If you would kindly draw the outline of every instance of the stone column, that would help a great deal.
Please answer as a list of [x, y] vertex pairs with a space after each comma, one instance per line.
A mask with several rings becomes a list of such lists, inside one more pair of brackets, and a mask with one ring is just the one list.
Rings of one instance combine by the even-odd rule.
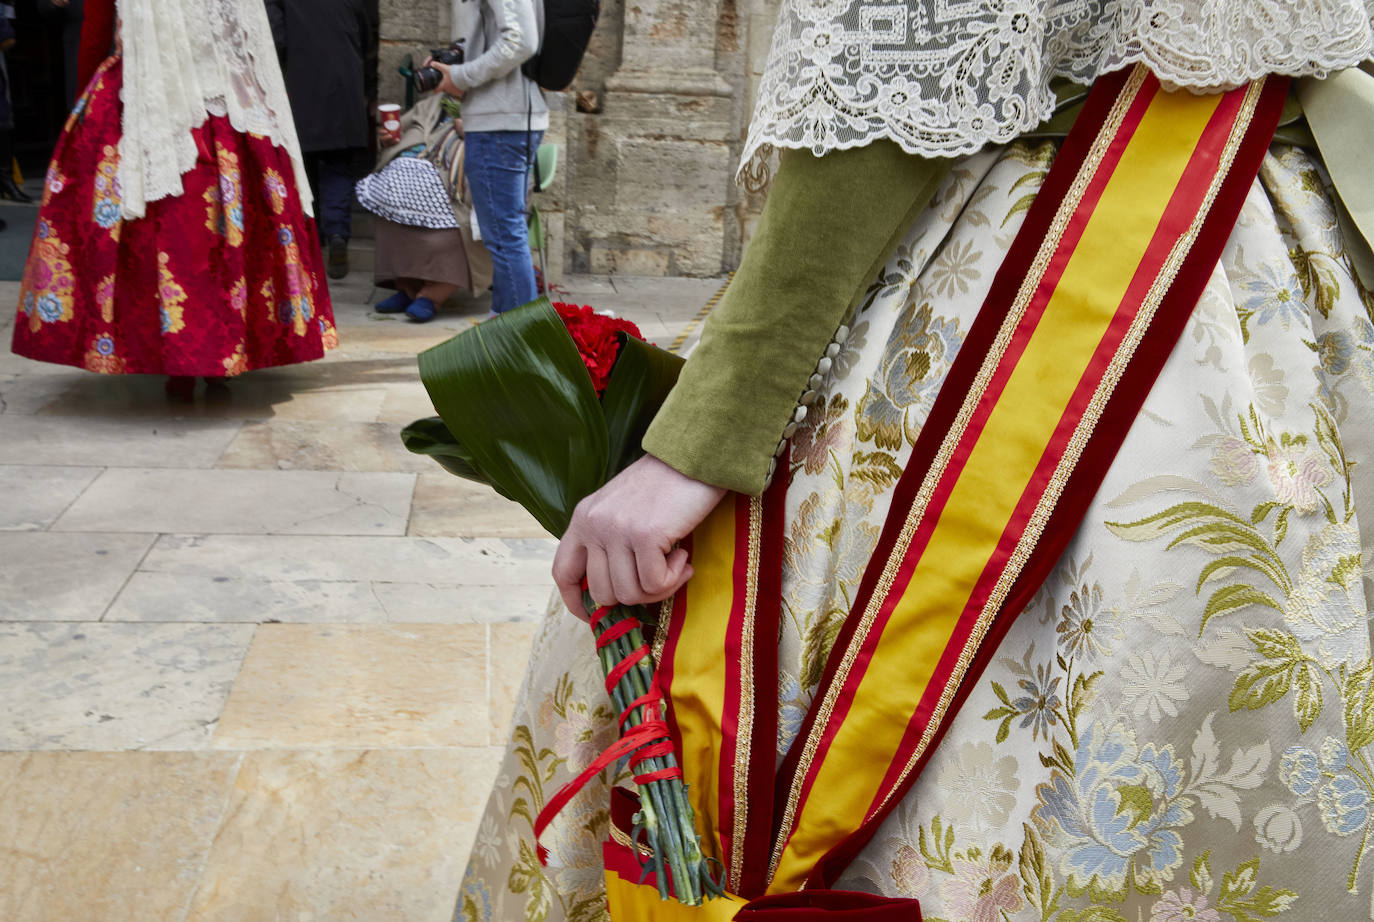
[[639, 0], [625, 5], [621, 65], [606, 81], [602, 113], [588, 129], [596, 133], [595, 200], [581, 209], [576, 233], [587, 269], [595, 273], [708, 276], [720, 273], [727, 261], [727, 240], [738, 239], [738, 227], [731, 228], [732, 167], [738, 144], [733, 86], [717, 70], [720, 5], [733, 0]]

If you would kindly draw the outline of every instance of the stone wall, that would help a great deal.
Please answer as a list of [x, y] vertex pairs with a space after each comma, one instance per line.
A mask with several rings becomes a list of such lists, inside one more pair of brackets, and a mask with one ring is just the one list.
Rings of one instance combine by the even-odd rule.
[[[734, 268], [762, 205], [762, 192], [738, 187], [733, 179], [755, 90], [767, 53], [777, 0], [633, 0], [602, 0], [602, 14], [578, 79], [566, 93], [548, 94], [552, 121], [546, 141], [560, 145], [560, 167], [553, 186], [536, 198], [550, 235], [550, 277], [555, 280], [568, 271], [634, 275], [713, 276]], [[405, 89], [395, 69], [407, 53], [421, 60], [427, 49], [444, 43], [450, 29], [448, 0], [382, 0], [381, 95], [385, 101], [402, 101]]]
[[397, 68], [408, 54], [413, 56], [416, 63], [421, 62], [431, 49], [448, 44], [451, 28], [449, 3], [443, 0], [380, 0], [381, 34], [379, 61], [380, 65], [379, 96], [382, 101], [404, 102], [404, 85]]

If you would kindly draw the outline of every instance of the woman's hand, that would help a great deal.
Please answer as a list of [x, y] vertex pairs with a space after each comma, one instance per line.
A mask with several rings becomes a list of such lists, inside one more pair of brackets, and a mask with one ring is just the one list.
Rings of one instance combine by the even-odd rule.
[[600, 489], [579, 503], [554, 558], [553, 576], [565, 603], [574, 614], [586, 619], [581, 584], [585, 575], [592, 598], [600, 605], [656, 603], [674, 594], [693, 575], [686, 550], [675, 546], [701, 523], [726, 494], [722, 488], [691, 479], [653, 456], [645, 455]]
[[461, 100], [465, 94], [465, 90], [458, 87], [453, 83], [449, 66], [435, 61], [431, 56], [425, 60], [421, 67], [433, 67], [441, 73], [441, 83], [436, 87], [438, 91]]

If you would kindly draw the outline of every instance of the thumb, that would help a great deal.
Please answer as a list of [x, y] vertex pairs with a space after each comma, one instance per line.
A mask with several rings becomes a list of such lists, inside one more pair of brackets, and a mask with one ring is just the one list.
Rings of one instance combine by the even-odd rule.
[[671, 552], [666, 559], [667, 567], [666, 583], [668, 587], [663, 594], [665, 598], [675, 594], [691, 579], [695, 572], [689, 561], [689, 555], [686, 549], [678, 547]]

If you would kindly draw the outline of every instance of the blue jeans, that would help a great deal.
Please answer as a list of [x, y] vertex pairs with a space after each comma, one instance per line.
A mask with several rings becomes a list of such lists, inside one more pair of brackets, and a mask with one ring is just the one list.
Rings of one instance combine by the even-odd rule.
[[528, 178], [543, 131], [473, 131], [466, 134], [465, 170], [483, 242], [492, 256], [494, 275], [492, 309], [499, 314], [534, 300], [537, 294], [525, 209]]

